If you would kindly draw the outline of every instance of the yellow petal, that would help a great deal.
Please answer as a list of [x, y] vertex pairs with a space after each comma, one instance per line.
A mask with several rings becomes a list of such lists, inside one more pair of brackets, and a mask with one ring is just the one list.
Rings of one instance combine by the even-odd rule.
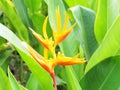
[[86, 62], [86, 60], [84, 58], [80, 59], [79, 60], [78, 55], [74, 56], [73, 58], [71, 57], [65, 57], [64, 55], [60, 54], [58, 54], [58, 58], [57, 56], [56, 61], [57, 65], [62, 65], [63, 66], [67, 65], [80, 64]]
[[75, 23], [66, 31], [71, 32], [77, 23]]
[[68, 21], [69, 23], [67, 12], [65, 15], [65, 21], [64, 26], [62, 30], [62, 31], [66, 30], [66, 29], [68, 25]]
[[57, 25], [57, 32], [59, 32], [60, 34], [61, 26], [61, 20], [59, 6], [56, 11], [56, 15]]
[[46, 31], [46, 28], [48, 17], [49, 16], [47, 16], [44, 21], [43, 26], [43, 35], [45, 39], [49, 39], [48, 38]]

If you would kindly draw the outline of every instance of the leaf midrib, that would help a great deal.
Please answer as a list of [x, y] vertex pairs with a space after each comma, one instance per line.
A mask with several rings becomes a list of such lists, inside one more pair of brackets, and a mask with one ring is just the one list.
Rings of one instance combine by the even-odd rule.
[[103, 82], [99, 88], [98, 89], [98, 90], [102, 90], [103, 87], [107, 81], [109, 77], [113, 71], [116, 66], [116, 63], [112, 68], [110, 72], [109, 72], [107, 76], [103, 81]]

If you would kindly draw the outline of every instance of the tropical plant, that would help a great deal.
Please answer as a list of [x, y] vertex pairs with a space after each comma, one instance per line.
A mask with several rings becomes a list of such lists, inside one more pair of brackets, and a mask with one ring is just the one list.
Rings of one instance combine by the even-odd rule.
[[[120, 70], [119, 72], [120, 64], [120, 38], [119, 40], [120, 32], [120, 14], [119, 16], [120, 8], [120, 0], [0, 0], [0, 23], [1, 21], [0, 28], [0, 88], [2, 90], [52, 90], [56, 89], [61, 90], [119, 90], [120, 88]], [[61, 66], [55, 66], [57, 65], [63, 65]], [[64, 66], [68, 64], [70, 66]]]

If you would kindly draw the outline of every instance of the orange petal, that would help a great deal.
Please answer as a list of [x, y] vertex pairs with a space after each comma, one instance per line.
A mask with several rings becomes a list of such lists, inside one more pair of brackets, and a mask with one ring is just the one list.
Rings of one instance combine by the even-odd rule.
[[37, 34], [35, 31], [30, 28], [30, 29], [35, 37], [45, 48], [49, 49], [49, 45], [45, 42], [45, 38], [44, 40], [41, 35]]
[[73, 24], [68, 30], [63, 30], [61, 34], [56, 41], [57, 44], [63, 41], [71, 32], [76, 24], [77, 23]]
[[38, 53], [30, 46], [26, 43], [24, 41], [22, 44], [29, 52], [36, 62], [38, 62], [46, 71], [51, 72], [51, 68], [48, 63], [44, 60], [44, 57], [43, 57]]

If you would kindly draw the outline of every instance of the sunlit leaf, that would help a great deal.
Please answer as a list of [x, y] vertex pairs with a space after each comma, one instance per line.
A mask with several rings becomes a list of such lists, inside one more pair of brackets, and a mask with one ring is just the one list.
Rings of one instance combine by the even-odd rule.
[[15, 27], [17, 35], [19, 35], [17, 36], [21, 38], [20, 39], [24, 40], [28, 42], [29, 42], [28, 32], [26, 28], [22, 22], [14, 9], [13, 4], [10, 0], [0, 0], [0, 8], [2, 8], [2, 10], [7, 16], [10, 20], [14, 27]]
[[24, 47], [23, 47], [20, 39], [13, 33], [7, 28], [1, 24], [0, 25], [0, 36], [6, 39], [12, 44], [13, 44], [21, 56], [24, 61], [25, 61], [29, 68], [37, 78], [37, 79], [39, 83], [40, 86], [41, 84], [42, 88], [41, 90], [45, 90], [45, 89], [49, 90], [53, 90], [52, 80], [49, 74], [36, 62], [34, 60], [28, 53]]
[[4, 71], [0, 68], [0, 89], [3, 90], [12, 90], [11, 86], [10, 85], [9, 81]]
[[10, 83], [11, 84], [12, 90], [21, 90], [18, 83], [8, 68], [8, 75]]
[[105, 36], [104, 40], [103, 41], [99, 47], [92, 56], [89, 61], [86, 67], [86, 70], [85, 71], [87, 72], [97, 64], [104, 60], [104, 59], [109, 57], [112, 56], [116, 55], [118, 51], [120, 48], [120, 41], [119, 37], [120, 29], [119, 31], [120, 25], [119, 26], [120, 22], [120, 16], [118, 16], [115, 21], [114, 23], [108, 31], [106, 35]]
[[101, 43], [106, 33], [110, 27], [113, 23], [115, 19], [119, 13], [119, 9], [118, 0], [98, 0], [98, 5], [96, 18], [95, 23], [95, 32], [96, 38], [99, 43]]
[[94, 31], [94, 27], [95, 13], [91, 10], [87, 8], [79, 6], [75, 6], [75, 7], [69, 9], [72, 11], [73, 17], [75, 18], [75, 22], [76, 21], [78, 26], [76, 30], [75, 28], [75, 32], [77, 39], [80, 43], [83, 49], [83, 50], [85, 53], [86, 58], [89, 60], [89, 59], [93, 53], [96, 49], [98, 45], [96, 40], [95, 38]]
[[82, 89], [83, 90], [89, 90], [87, 89], [92, 90], [119, 90], [120, 86], [120, 76], [119, 78], [120, 74], [120, 69], [119, 71], [120, 67], [120, 56], [113, 56], [115, 57], [111, 57], [106, 59], [100, 63], [95, 66], [95, 67], [88, 71], [88, 72], [83, 78], [80, 83], [81, 83]]
[[36, 77], [32, 74], [31, 74], [26, 86], [29, 90], [41, 90], [41, 88]]

